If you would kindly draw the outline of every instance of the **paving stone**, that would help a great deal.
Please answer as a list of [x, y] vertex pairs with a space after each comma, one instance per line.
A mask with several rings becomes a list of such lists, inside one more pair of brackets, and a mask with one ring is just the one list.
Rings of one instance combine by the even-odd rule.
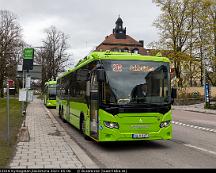
[[12, 162], [10, 165], [10, 167], [17, 167], [21, 164], [18, 162]]
[[[82, 163], [78, 159], [75, 154], [72, 148], [74, 148], [66, 141], [71, 140], [64, 130], [57, 122], [52, 120], [47, 113], [46, 109], [44, 109], [43, 105], [41, 100], [36, 99], [28, 105], [26, 119], [26, 125], [28, 128], [30, 135], [30, 142], [18, 142], [16, 149], [17, 149], [16, 153], [12, 161], [11, 160], [10, 168], [64, 168], [73, 168], [84, 167]], [[57, 132], [55, 131], [59, 131], [61, 135], [59, 136], [55, 136], [49, 135]], [[68, 164], [65, 162], [68, 161]]]

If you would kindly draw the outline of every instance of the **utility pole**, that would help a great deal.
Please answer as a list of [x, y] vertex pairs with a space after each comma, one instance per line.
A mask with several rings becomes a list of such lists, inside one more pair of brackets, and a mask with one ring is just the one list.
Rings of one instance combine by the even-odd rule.
[[[22, 70], [23, 76], [22, 75], [23, 82], [22, 87], [24, 90], [25, 86], [25, 74], [23, 68]], [[24, 102], [22, 100], [22, 115], [24, 116], [26, 112], [25, 113], [24, 106]]]
[[7, 140], [9, 144], [10, 142], [10, 107], [9, 102], [10, 104], [9, 99], [10, 99], [9, 96], [9, 81], [7, 78]]

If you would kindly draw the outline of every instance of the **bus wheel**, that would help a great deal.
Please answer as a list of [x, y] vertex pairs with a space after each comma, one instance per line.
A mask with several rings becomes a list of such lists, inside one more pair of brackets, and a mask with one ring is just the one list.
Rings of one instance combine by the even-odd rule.
[[91, 138], [85, 134], [85, 126], [84, 117], [82, 113], [80, 116], [80, 131], [82, 135], [83, 135], [86, 140], [91, 140]]
[[84, 118], [82, 114], [80, 117], [80, 131], [83, 135], [85, 133], [85, 129]]
[[65, 124], [67, 122], [64, 117], [64, 109], [62, 107], [61, 112], [61, 118]]
[[61, 119], [61, 107], [59, 105], [59, 109], [58, 114]]

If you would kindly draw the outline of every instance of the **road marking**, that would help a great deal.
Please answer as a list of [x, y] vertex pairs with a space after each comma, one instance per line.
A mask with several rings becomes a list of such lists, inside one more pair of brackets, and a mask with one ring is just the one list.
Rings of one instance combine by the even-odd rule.
[[216, 152], [202, 148], [195, 146], [194, 146], [190, 144], [184, 144], [185, 146], [196, 149], [201, 151], [208, 152], [208, 153], [216, 155]]
[[174, 121], [172, 121], [172, 123], [177, 125], [184, 126], [192, 128], [201, 130], [206, 131], [207, 131], [211, 132], [216, 133], [216, 129], [212, 129], [199, 126], [189, 124], [185, 124], [180, 122]]

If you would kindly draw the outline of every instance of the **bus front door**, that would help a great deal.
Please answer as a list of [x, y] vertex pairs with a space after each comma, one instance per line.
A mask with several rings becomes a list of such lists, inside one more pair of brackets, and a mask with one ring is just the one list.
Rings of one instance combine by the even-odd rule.
[[90, 88], [90, 136], [96, 139], [98, 139], [98, 106], [99, 108], [98, 102], [99, 98], [98, 85], [97, 78], [95, 73], [92, 73], [91, 77]]

